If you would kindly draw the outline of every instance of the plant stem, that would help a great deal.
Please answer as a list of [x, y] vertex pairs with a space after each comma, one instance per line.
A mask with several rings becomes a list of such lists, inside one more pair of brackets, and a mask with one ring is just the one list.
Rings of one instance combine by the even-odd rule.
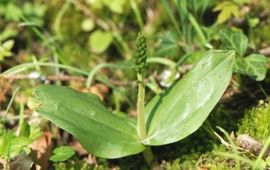
[[270, 143], [270, 136], [269, 136], [266, 141], [257, 158], [255, 162], [254, 169], [260, 168], [258, 167], [259, 165], [259, 161], [262, 160], [263, 160], [263, 158], [266, 152], [269, 147]]
[[134, 13], [138, 24], [139, 24], [140, 30], [143, 30], [143, 24], [144, 26], [142, 16], [138, 7], [137, 2], [133, 0], [129, 0], [131, 7]]
[[19, 116], [19, 123], [18, 134], [22, 133], [21, 132], [24, 121], [24, 105], [21, 101], [20, 105]]
[[143, 75], [140, 73], [137, 74], [138, 84], [138, 90], [137, 107], [138, 116], [137, 119], [137, 126], [139, 134], [139, 136], [142, 140], [143, 139], [146, 137], [145, 120], [145, 117], [143, 111], [144, 113], [144, 106], [145, 90], [145, 86], [143, 80]]
[[154, 159], [154, 155], [153, 154], [150, 146], [146, 146], [146, 148], [143, 153], [145, 160], [148, 166], [151, 167], [152, 164]]
[[[4, 115], [2, 121], [3, 125], [5, 125], [6, 120], [9, 109], [10, 109], [13, 102], [15, 98], [16, 93], [17, 93], [20, 88], [18, 88], [20, 87], [16, 88], [9, 102], [5, 112], [4, 111]], [[4, 132], [6, 130], [4, 127]]]
[[[145, 87], [143, 79], [143, 75], [140, 73], [137, 74], [138, 84], [138, 90], [137, 107], [138, 114], [137, 121], [137, 127], [140, 139], [144, 139], [146, 136], [145, 120], [144, 109], [145, 90]], [[150, 146], [146, 146], [146, 148], [143, 153], [145, 160], [148, 166], [151, 167], [152, 163], [154, 159], [154, 157]]]

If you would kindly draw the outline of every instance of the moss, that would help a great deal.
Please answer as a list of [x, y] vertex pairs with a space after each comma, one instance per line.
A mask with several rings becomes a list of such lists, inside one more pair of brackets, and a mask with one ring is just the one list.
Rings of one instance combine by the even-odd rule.
[[269, 104], [263, 102], [258, 106], [249, 110], [245, 111], [245, 113], [244, 117], [241, 122], [238, 126], [239, 126], [238, 134], [247, 134], [254, 138], [258, 140], [263, 140], [267, 138], [270, 134], [269, 132], [270, 126], [269, 121], [270, 123], [270, 117]]
[[[266, 123], [269, 122], [270, 116], [267, 111], [268, 105], [266, 104], [262, 104], [259, 106], [246, 111], [245, 110], [244, 118], [235, 115], [233, 109], [229, 108], [222, 104], [216, 106], [216, 107], [202, 127], [193, 134], [181, 141], [167, 146], [162, 146], [154, 150], [159, 154], [155, 155], [160, 155], [161, 163], [160, 167], [167, 170], [180, 170], [199, 169], [220, 170], [235, 169], [236, 164], [234, 159], [221, 156], [215, 154], [215, 152], [229, 153], [233, 154], [231, 150], [229, 150], [222, 144], [216, 138], [211, 132], [211, 129], [216, 130], [215, 126], [219, 126], [223, 128], [228, 132], [235, 131], [241, 133], [243, 132], [251, 134], [250, 132], [254, 132], [258, 136], [265, 138], [268, 134], [268, 130], [263, 127], [270, 126]], [[249, 169], [248, 165], [242, 163], [241, 168], [245, 169]], [[238, 112], [242, 112], [239, 109]], [[264, 122], [261, 125], [260, 122]], [[240, 155], [244, 157], [246, 155]]]
[[217, 170], [221, 170], [234, 169], [235, 167], [235, 162], [231, 159], [226, 158], [215, 155], [214, 152], [228, 152], [224, 146], [220, 145], [218, 145], [211, 151], [201, 154], [200, 152], [188, 154], [181, 157], [172, 161], [168, 162], [163, 161], [161, 165], [159, 166], [163, 169], [168, 170], [185, 170], [202, 169]]
[[55, 163], [53, 164], [53, 168], [56, 170], [108, 170], [110, 169], [107, 165], [103, 165], [101, 164], [97, 165], [93, 164], [94, 165], [89, 165], [86, 161], [82, 160], [78, 160], [78, 157], [77, 160], [67, 160], [69, 161]]
[[163, 165], [162, 163], [161, 167], [167, 170], [175, 170], [180, 169], [180, 161], [181, 160], [178, 159], [174, 160], [174, 161], [170, 163], [171, 162], [163, 162]]
[[262, 26], [258, 27], [251, 32], [252, 39], [253, 38], [255, 39], [253, 39], [255, 42], [255, 44], [261, 44], [262, 42], [269, 43], [270, 43], [270, 36], [269, 34], [270, 28], [269, 24], [264, 24], [266, 25], [260, 25]]

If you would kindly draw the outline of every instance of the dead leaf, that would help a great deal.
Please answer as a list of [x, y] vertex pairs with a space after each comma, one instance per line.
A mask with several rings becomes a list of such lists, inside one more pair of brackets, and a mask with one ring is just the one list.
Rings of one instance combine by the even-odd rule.
[[91, 154], [90, 153], [86, 159], [86, 162], [91, 165], [97, 165], [97, 161], [95, 156]]
[[6, 163], [7, 162], [3, 159], [0, 159], [0, 169], [4, 169], [4, 167]]
[[208, 167], [205, 165], [200, 165], [199, 170], [208, 170]]
[[80, 155], [78, 156], [82, 156], [88, 154], [88, 152], [84, 149], [80, 143], [76, 141], [73, 141], [68, 144]]
[[48, 169], [49, 163], [49, 159], [52, 153], [52, 134], [49, 132], [44, 132], [43, 135], [36, 140], [30, 145], [31, 151], [31, 156], [35, 163], [41, 166], [42, 169]]
[[82, 92], [88, 92], [88, 93], [90, 92], [100, 97], [102, 101], [106, 98], [106, 96], [109, 92], [109, 87], [103, 84], [95, 83], [97, 84], [92, 85], [89, 90], [89, 88], [83, 88], [79, 90]]

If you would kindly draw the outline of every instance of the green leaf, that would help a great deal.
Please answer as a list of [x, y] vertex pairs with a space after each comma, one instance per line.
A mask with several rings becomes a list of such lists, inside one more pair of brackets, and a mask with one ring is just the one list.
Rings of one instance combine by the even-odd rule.
[[138, 153], [144, 150], [144, 146], [140, 142], [137, 136], [136, 127], [134, 124], [127, 119], [117, 117], [117, 116], [107, 110], [97, 96], [90, 94], [80, 93], [67, 87], [59, 86], [39, 86], [34, 93], [34, 98], [29, 99], [28, 105], [30, 108], [34, 107], [41, 115], [75, 136], [85, 149], [99, 157], [108, 158], [117, 158]]
[[93, 28], [94, 30], [95, 25], [94, 20], [90, 18], [88, 19], [86, 19], [82, 21], [81, 26], [82, 30], [87, 32], [92, 30]]
[[259, 169], [266, 169], [266, 167], [267, 163], [261, 158], [258, 158], [257, 163], [257, 164], [256, 168]]
[[7, 20], [18, 21], [19, 21], [23, 13], [21, 8], [17, 6], [13, 3], [9, 3], [5, 8], [5, 16]]
[[173, 56], [177, 56], [175, 55], [179, 54], [180, 49], [178, 40], [177, 33], [173, 32], [165, 32], [165, 33], [161, 38], [160, 36], [160, 41], [155, 53], [157, 54], [155, 55], [163, 56], [165, 55], [170, 57]]
[[12, 52], [10, 51], [12, 48], [14, 44], [14, 40], [7, 40], [9, 41], [5, 41], [2, 45], [0, 42], [0, 61], [4, 59], [6, 57], [8, 57], [12, 55]]
[[9, 153], [11, 157], [15, 156], [21, 153], [26, 150], [27, 150], [28, 144], [29, 146], [32, 142], [32, 140], [31, 139], [27, 137], [19, 136], [20, 137], [16, 137], [12, 139], [10, 147], [10, 153]]
[[9, 153], [11, 142], [15, 136], [14, 135], [10, 133], [5, 133], [7, 134], [2, 134], [0, 137], [0, 157], [5, 157], [9, 155]]
[[238, 0], [235, 2], [241, 5], [248, 4], [249, 4], [253, 1], [251, 0]]
[[19, 132], [20, 136], [29, 137], [30, 133], [30, 126], [27, 122], [23, 122], [22, 124]]
[[53, 154], [50, 158], [51, 161], [56, 162], [66, 161], [67, 160], [75, 154], [75, 152], [71, 147], [65, 146], [61, 146], [59, 147], [58, 147], [53, 150]]
[[235, 55], [235, 51], [224, 51], [211, 51], [207, 53], [185, 77], [170, 88], [155, 97], [146, 105], [145, 112], [147, 116], [146, 120], [147, 136], [142, 142], [146, 145], [162, 145], [176, 142], [186, 137], [198, 129], [206, 119], [213, 108], [217, 103], [228, 85], [231, 78]]
[[17, 28], [12, 28], [6, 27], [5, 29], [1, 31], [0, 36], [0, 42], [4, 42], [3, 41], [12, 37], [16, 37], [18, 34], [19, 30], [15, 29]]
[[104, 32], [100, 30], [96, 30], [98, 31], [93, 32], [90, 37], [89, 40], [89, 45], [92, 51], [96, 53], [101, 53], [105, 51], [109, 46], [112, 42], [113, 38], [112, 34], [109, 32]]
[[34, 124], [30, 125], [30, 133], [29, 138], [33, 141], [40, 137], [42, 134], [42, 132], [39, 126], [40, 125], [32, 125]]
[[122, 14], [124, 10], [124, 6], [127, 1], [125, 0], [103, 0], [103, 3], [107, 6], [108, 6], [109, 9], [113, 12], [118, 14]]
[[17, 155], [21, 153], [26, 149], [27, 149], [27, 146], [32, 143], [32, 140], [26, 137], [21, 136], [17, 137], [13, 134], [9, 132], [5, 134], [4, 133], [1, 137], [0, 135], [0, 156], [3, 157], [8, 156], [12, 157]]
[[4, 49], [5, 48], [7, 50], [11, 50], [14, 45], [14, 40], [7, 40], [9, 41], [5, 41], [2, 45]]
[[228, 20], [233, 16], [238, 17], [240, 16], [240, 11], [238, 6], [234, 3], [226, 1], [226, 2], [221, 3], [214, 8], [214, 11], [220, 11], [219, 16], [218, 14], [217, 23], [219, 24], [223, 23]]
[[220, 38], [221, 41], [223, 45], [223, 49], [230, 50], [235, 50], [238, 55], [240, 56], [244, 56], [245, 53], [247, 48], [248, 43], [248, 39], [245, 34], [241, 31], [234, 31], [227, 29], [222, 29], [219, 34]]
[[261, 81], [265, 78], [267, 71], [267, 59], [265, 56], [258, 54], [252, 54], [244, 58], [238, 58], [235, 63], [234, 67], [234, 72], [247, 75], [251, 77], [253, 79], [257, 81]]
[[258, 17], [254, 17], [254, 18], [249, 17], [248, 20], [248, 25], [252, 28], [256, 27], [260, 22], [260, 19]]
[[269, 167], [270, 165], [270, 156], [267, 156], [266, 161], [266, 163]]
[[87, 2], [91, 7], [92, 8], [97, 9], [101, 9], [102, 8], [104, 4], [103, 5], [103, 0], [86, 0], [86, 4]]

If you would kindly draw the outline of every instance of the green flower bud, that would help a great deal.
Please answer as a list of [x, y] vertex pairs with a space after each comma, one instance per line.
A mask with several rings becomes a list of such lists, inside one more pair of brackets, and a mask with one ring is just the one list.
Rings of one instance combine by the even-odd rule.
[[144, 70], [146, 66], [147, 53], [147, 49], [145, 37], [139, 32], [136, 40], [136, 52], [132, 60], [133, 63], [137, 72], [140, 73], [142, 73]]

